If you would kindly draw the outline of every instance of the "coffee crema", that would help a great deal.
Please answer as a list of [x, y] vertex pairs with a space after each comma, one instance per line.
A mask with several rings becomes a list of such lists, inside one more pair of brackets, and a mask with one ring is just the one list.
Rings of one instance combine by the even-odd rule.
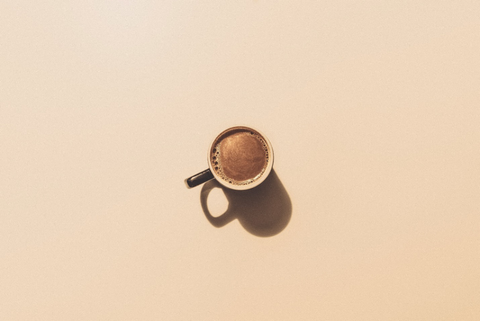
[[257, 132], [249, 128], [237, 127], [219, 135], [212, 146], [210, 154], [210, 160], [212, 167], [216, 174], [229, 183], [235, 185], [247, 185], [252, 183], [259, 179], [265, 171], [269, 163], [269, 148], [265, 139]]

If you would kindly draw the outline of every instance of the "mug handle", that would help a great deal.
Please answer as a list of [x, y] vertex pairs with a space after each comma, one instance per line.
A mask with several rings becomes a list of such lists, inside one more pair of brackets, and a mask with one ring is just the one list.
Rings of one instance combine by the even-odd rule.
[[190, 177], [186, 179], [185, 178], [185, 183], [187, 186], [187, 188], [192, 188], [204, 183], [214, 178], [214, 177], [210, 169], [207, 169]]

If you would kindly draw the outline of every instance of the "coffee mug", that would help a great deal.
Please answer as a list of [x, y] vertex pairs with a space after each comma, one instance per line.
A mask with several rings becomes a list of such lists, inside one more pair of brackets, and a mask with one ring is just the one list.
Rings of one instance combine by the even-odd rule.
[[222, 132], [213, 140], [208, 151], [207, 159], [209, 168], [201, 172], [186, 179], [185, 182], [188, 188], [192, 188], [212, 179], [216, 179], [219, 183], [228, 188], [235, 190], [245, 190], [253, 188], [262, 183], [269, 175], [273, 167], [274, 156], [272, 146], [267, 137], [255, 129], [244, 126], [237, 126], [226, 129]]

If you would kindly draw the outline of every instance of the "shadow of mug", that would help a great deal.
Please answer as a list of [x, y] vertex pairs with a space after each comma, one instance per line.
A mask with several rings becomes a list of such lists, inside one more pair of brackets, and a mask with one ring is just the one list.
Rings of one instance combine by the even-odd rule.
[[[224, 187], [215, 180], [211, 180], [203, 185], [200, 197], [202, 209], [210, 223], [216, 227], [221, 227], [236, 219], [237, 219], [244, 228], [253, 235], [264, 237], [272, 236], [281, 232], [288, 224], [290, 220], [292, 212], [292, 206], [290, 198], [286, 190], [274, 170], [272, 171], [263, 183], [252, 189], [242, 191], [234, 190]], [[211, 214], [208, 208], [207, 201], [209, 194], [215, 188], [219, 188], [223, 190], [228, 202], [228, 207], [225, 213], [216, 217]]]

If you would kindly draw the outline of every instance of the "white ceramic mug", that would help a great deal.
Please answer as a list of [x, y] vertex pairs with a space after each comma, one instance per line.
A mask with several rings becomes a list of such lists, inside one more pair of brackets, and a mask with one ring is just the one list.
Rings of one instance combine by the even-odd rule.
[[212, 179], [216, 179], [219, 183], [228, 188], [236, 190], [245, 190], [253, 188], [262, 183], [269, 175], [273, 167], [274, 156], [272, 146], [267, 137], [257, 130], [246, 126], [236, 126], [227, 129], [222, 132], [213, 140], [208, 151], [207, 158], [209, 168], [186, 179], [185, 182], [188, 188], [192, 188]]

